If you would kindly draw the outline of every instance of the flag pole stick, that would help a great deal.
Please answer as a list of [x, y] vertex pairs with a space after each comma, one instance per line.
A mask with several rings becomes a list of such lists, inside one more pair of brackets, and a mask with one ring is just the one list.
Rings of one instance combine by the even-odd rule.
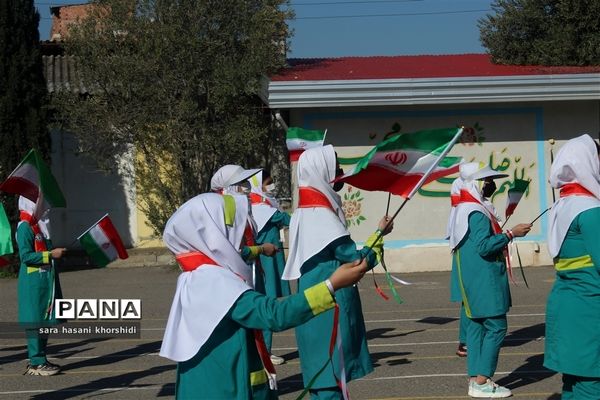
[[[551, 166], [554, 162], [553, 147], [555, 143], [555, 139], [552, 138], [548, 141], [550, 145], [550, 156]], [[552, 195], [553, 205], [556, 201], [556, 196], [554, 187], [552, 187]]]
[[385, 215], [387, 216], [389, 213], [390, 204], [391, 200], [391, 192], [389, 192], [388, 195], [386, 210]]
[[325, 143], [325, 139], [327, 134], [328, 129], [326, 128], [324, 132], [324, 135], [322, 141], [323, 145]]
[[[387, 229], [407, 203], [414, 195], [426, 181], [427, 179], [445, 156], [447, 155], [461, 135], [463, 131], [464, 127], [461, 127], [450, 142], [436, 160], [430, 167], [427, 171], [421, 178], [393, 215], [387, 222], [383, 230], [379, 231], [377, 236], [373, 243], [373, 246], [379, 242], [383, 236], [383, 232]], [[368, 250], [363, 258], [366, 258], [372, 249], [370, 246]]]
[[93, 224], [85, 231], [80, 235], [79, 235], [75, 241], [75, 242], [77, 241], [84, 235], [89, 231], [96, 225], [104, 218], [108, 216], [109, 214], [107, 213], [103, 216], [97, 221]]
[[532, 225], [548, 211], [553, 207], [549, 207], [546, 209], [533, 220], [530, 224]]
[[508, 216], [504, 222], [501, 227], [502, 230], [506, 224], [512, 215], [512, 214]]

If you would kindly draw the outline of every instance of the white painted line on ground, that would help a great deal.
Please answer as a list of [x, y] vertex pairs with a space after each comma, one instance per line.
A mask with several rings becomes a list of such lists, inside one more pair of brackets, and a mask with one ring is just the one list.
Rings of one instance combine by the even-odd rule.
[[[467, 377], [465, 373], [447, 373], [445, 374], [434, 374], [412, 375], [389, 377], [385, 377], [363, 378], [358, 379], [358, 381], [364, 380], [367, 381], [390, 380], [397, 379], [411, 379], [422, 378], [445, 377]], [[524, 370], [522, 371], [511, 371], [495, 372], [495, 375], [529, 375], [550, 374], [554, 374], [555, 372], [548, 370]]]
[[40, 393], [81, 393], [83, 392], [88, 393], [94, 391], [110, 392], [114, 392], [136, 390], [160, 390], [167, 386], [174, 386], [174, 383], [164, 383], [166, 384], [159, 385], [139, 387], [130, 387], [100, 388], [89, 387], [80, 389], [50, 389], [46, 390], [42, 389], [36, 390], [8, 391], [0, 392], [0, 395], [31, 394]]
[[[452, 341], [446, 341], [424, 342], [400, 343], [374, 344], [368, 344], [368, 348], [375, 347], [383, 347], [406, 346], [422, 346], [437, 345], [454, 344], [458, 343], [457, 339]], [[542, 337], [537, 337], [533, 338], [530, 337], [526, 338], [513, 338], [504, 339], [505, 342], [517, 342], [540, 341], [545, 339]], [[288, 351], [293, 350], [297, 350], [297, 347], [282, 347], [280, 348], [274, 348], [271, 350], [276, 351], [284, 350]]]
[[[402, 322], [412, 322], [421, 321], [425, 318], [429, 318], [433, 319], [438, 318], [449, 318], [445, 317], [428, 316], [428, 317], [417, 318], [397, 319], [375, 320], [368, 320], [364, 323], [381, 323]], [[545, 313], [530, 313], [528, 314], [507, 314], [507, 318], [515, 318], [530, 317], [545, 316]], [[424, 323], [428, 323], [426, 320]], [[455, 320], [458, 321], [458, 319]]]

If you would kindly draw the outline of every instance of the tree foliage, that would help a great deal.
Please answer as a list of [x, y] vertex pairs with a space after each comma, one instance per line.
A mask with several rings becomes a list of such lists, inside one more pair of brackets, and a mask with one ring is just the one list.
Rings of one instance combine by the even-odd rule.
[[208, 189], [212, 173], [223, 164], [236, 163], [250, 167], [262, 165], [268, 160], [273, 129], [271, 118], [258, 96], [263, 78], [281, 68], [285, 61], [283, 46], [287, 44], [288, 32], [285, 20], [291, 16], [284, 6], [288, 0], [126, 0], [93, 1], [94, 6], [89, 16], [73, 26], [66, 41], [66, 52], [77, 57], [79, 72], [91, 94], [84, 99], [63, 92], [54, 99], [63, 126], [76, 134], [81, 142], [82, 150], [94, 157], [103, 168], [110, 168], [133, 151], [135, 163], [134, 173], [138, 198], [143, 200], [142, 207], [154, 231], [161, 232], [167, 219], [178, 206], [191, 197]]
[[[36, 148], [48, 162], [50, 151], [50, 138], [47, 126], [47, 94], [46, 83], [43, 73], [43, 65], [40, 48], [38, 29], [39, 15], [34, 7], [33, 0], [0, 0], [0, 72], [0, 152], [0, 181], [5, 179], [31, 148]], [[6, 207], [7, 213], [13, 223], [17, 218], [16, 202], [13, 195], [8, 196], [2, 195], [2, 200]]]
[[600, 65], [600, 0], [496, 0], [491, 4], [495, 14], [489, 14], [479, 21], [481, 40], [491, 55], [494, 62], [503, 64], [530, 65]]

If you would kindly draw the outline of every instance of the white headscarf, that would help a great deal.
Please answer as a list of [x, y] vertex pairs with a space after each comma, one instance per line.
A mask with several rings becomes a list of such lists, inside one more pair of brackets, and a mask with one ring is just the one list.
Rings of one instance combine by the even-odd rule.
[[[251, 169], [247, 170], [238, 165], [233, 165], [226, 165], [217, 170], [211, 179], [211, 190], [216, 192], [229, 191], [229, 187], [240, 183], [248, 179], [262, 170], [260, 169]], [[234, 193], [225, 193], [229, 195]]]
[[448, 240], [450, 236], [451, 229], [454, 219], [454, 215], [456, 211], [456, 204], [454, 204], [455, 198], [460, 196], [460, 191], [464, 185], [464, 181], [460, 176], [452, 182], [450, 193], [451, 199], [451, 207], [450, 214], [448, 220], [446, 234], [446, 240]]
[[449, 247], [454, 250], [461, 242], [468, 230], [468, 219], [470, 214], [475, 211], [481, 212], [492, 220], [496, 220], [496, 214], [492, 204], [483, 197], [481, 193], [481, 189], [478, 181], [489, 177], [494, 178], [508, 176], [504, 174], [499, 174], [484, 164], [475, 162], [460, 164], [459, 170], [462, 183], [459, 191], [467, 191], [478, 203], [469, 202], [465, 203], [459, 203], [452, 214], [448, 225]]
[[[31, 215], [34, 219], [38, 216], [39, 212], [37, 204], [23, 196], [20, 196], [18, 200], [18, 207], [20, 211], [23, 211]], [[43, 210], [40, 218], [36, 221], [44, 238], [50, 240], [50, 231], [49, 210]], [[19, 224], [23, 223], [25, 221], [20, 221]]]
[[300, 270], [304, 262], [324, 249], [328, 244], [341, 237], [349, 235], [346, 225], [346, 221], [340, 196], [334, 191], [331, 182], [335, 179], [336, 169], [336, 158], [333, 146], [326, 146], [308, 149], [299, 158], [297, 167], [298, 183], [299, 187], [310, 187], [316, 189], [328, 199], [333, 210], [323, 207], [301, 208], [296, 209], [291, 218], [289, 232], [289, 254], [285, 269], [281, 279], [290, 280], [297, 279], [301, 275]]
[[234, 196], [236, 208], [235, 218], [233, 226], [227, 226], [225, 222], [224, 197], [218, 194], [208, 193], [196, 196], [185, 203], [168, 219], [163, 235], [163, 239], [167, 247], [176, 255], [192, 252], [203, 252], [220, 266], [205, 264], [190, 272], [183, 272], [178, 279], [176, 291], [170, 312], [161, 348], [160, 355], [174, 361], [181, 362], [191, 359], [210, 337], [216, 327], [242, 293], [251, 289], [252, 275], [251, 269], [241, 258], [238, 251], [248, 216], [248, 202], [244, 196]]
[[582, 212], [595, 207], [600, 207], [600, 163], [595, 142], [587, 133], [568, 141], [559, 150], [551, 167], [549, 181], [552, 187], [559, 189], [567, 183], [577, 183], [592, 193], [596, 197], [584, 196], [569, 196], [558, 199], [550, 211], [549, 217], [548, 247], [550, 255], [554, 258], [558, 255], [567, 232], [573, 220]]
[[270, 198], [266, 196], [262, 189], [262, 172], [260, 172], [249, 179], [251, 187], [251, 193], [259, 196], [263, 199], [267, 201], [267, 203], [263, 202], [259, 203], [252, 203], [252, 213], [256, 226], [257, 232], [263, 229], [263, 228], [277, 210], [277, 208], [270, 204]]

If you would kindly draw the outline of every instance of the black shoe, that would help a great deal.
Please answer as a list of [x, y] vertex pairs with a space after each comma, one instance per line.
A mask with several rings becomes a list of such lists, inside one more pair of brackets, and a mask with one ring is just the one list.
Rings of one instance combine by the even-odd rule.
[[456, 353], [457, 356], [462, 357], [466, 357], [467, 355], [467, 347], [466, 345], [461, 343], [458, 347]]

